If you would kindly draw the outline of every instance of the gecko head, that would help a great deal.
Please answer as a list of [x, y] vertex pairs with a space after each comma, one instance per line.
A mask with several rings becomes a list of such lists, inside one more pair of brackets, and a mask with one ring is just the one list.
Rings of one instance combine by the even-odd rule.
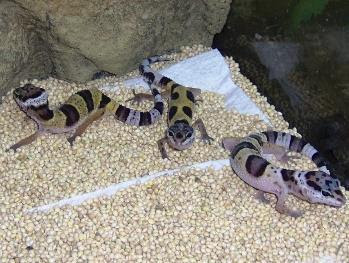
[[13, 93], [14, 98], [16, 102], [22, 110], [27, 110], [28, 108], [35, 107], [39, 107], [43, 105], [47, 105], [48, 103], [48, 95], [45, 89], [35, 86], [31, 84], [26, 84], [22, 87], [16, 88]]
[[168, 144], [175, 149], [179, 150], [183, 150], [188, 148], [191, 147], [194, 142], [195, 138], [195, 131], [189, 124], [182, 122], [177, 122], [169, 127], [167, 130], [166, 135], [168, 139]]
[[340, 181], [334, 176], [329, 174], [322, 171], [311, 171], [304, 174], [304, 178], [300, 182], [303, 196], [307, 198], [311, 202], [316, 203], [320, 203], [328, 205], [335, 207], [339, 207], [343, 206], [346, 202], [346, 198], [342, 192], [340, 188]]

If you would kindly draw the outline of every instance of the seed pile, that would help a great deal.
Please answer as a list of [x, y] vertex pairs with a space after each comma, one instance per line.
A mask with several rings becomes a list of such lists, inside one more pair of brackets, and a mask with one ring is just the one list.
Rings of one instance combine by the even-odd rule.
[[[47, 135], [40, 137], [37, 141], [14, 152], [6, 153], [5, 149], [20, 139], [34, 132], [36, 125], [17, 108], [10, 92], [4, 99], [0, 109], [0, 213], [2, 220], [0, 227], [0, 262], [32, 260], [37, 262], [58, 259], [65, 262], [93, 260], [98, 262], [135, 261], [192, 262], [201, 261], [236, 261], [241, 262], [255, 260], [262, 262], [281, 261], [291, 262], [296, 260], [313, 262], [323, 255], [342, 262], [349, 257], [349, 231], [346, 226], [349, 222], [349, 208], [335, 209], [318, 205], [313, 205], [291, 198], [289, 204], [307, 212], [301, 219], [295, 219], [280, 215], [274, 210], [275, 198], [271, 195], [273, 205], [260, 204], [253, 198], [254, 190], [240, 181], [228, 167], [218, 171], [189, 170], [167, 178], [160, 178], [144, 185], [132, 187], [116, 194], [111, 198], [102, 198], [74, 207], [57, 208], [45, 213], [26, 213], [28, 209], [67, 197], [91, 191], [133, 178], [139, 177], [149, 172], [171, 169], [199, 162], [227, 158], [229, 154], [220, 147], [220, 140], [226, 136], [246, 136], [249, 132], [266, 130], [266, 124], [259, 122], [257, 116], [242, 115], [233, 110], [225, 109], [223, 96], [205, 91], [200, 97], [204, 100], [197, 109], [196, 116], [200, 116], [206, 124], [208, 132], [216, 140], [210, 145], [204, 145], [198, 138], [191, 149], [181, 152], [169, 150], [170, 161], [161, 159], [155, 142], [163, 136], [166, 128], [166, 117], [154, 126], [136, 128], [119, 123], [112, 116], [93, 123], [71, 149], [64, 135]], [[109, 78], [78, 84], [52, 79], [32, 82], [48, 90], [51, 107], [57, 106], [78, 90], [95, 86], [101, 88], [118, 85], [120, 89], [116, 91], [106, 91], [107, 95], [122, 103], [132, 96], [132, 92], [124, 87], [123, 80], [137, 76], [139, 72], [135, 71], [120, 78]], [[256, 87], [239, 73], [238, 65], [230, 58], [225, 58], [231, 69], [233, 79], [267, 115], [276, 129], [290, 132], [297, 135], [296, 129], [288, 129], [288, 124], [276, 110], [257, 91]], [[156, 69], [209, 50], [201, 46], [184, 47], [180, 53], [168, 55], [173, 61], [154, 64]], [[314, 169], [314, 165], [305, 157], [285, 167], [299, 169]], [[146, 102], [139, 106], [127, 104], [132, 107], [146, 110], [152, 107], [152, 102]]]

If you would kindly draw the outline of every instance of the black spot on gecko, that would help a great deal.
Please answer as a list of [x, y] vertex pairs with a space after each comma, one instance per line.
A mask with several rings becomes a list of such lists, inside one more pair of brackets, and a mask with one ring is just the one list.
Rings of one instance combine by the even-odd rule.
[[172, 106], [169, 111], [168, 116], [169, 120], [171, 120], [175, 115], [178, 109], [177, 106]]
[[71, 126], [75, 124], [79, 121], [80, 117], [80, 115], [77, 109], [73, 106], [69, 104], [63, 104], [59, 109], [66, 117], [66, 126]]
[[188, 99], [194, 103], [195, 103], [195, 99], [193, 93], [189, 90], [187, 90], [186, 94]]
[[181, 85], [177, 83], [173, 83], [175, 84], [172, 84], [171, 89], [171, 94], [174, 92], [175, 88], [180, 87], [178, 86], [182, 86]]
[[190, 107], [185, 106], [184, 105], [182, 109], [183, 111], [188, 117], [192, 118], [192, 111]]
[[336, 190], [334, 191], [337, 195], [342, 196], [343, 196], [343, 194], [340, 190]]
[[306, 181], [306, 182], [308, 186], [312, 187], [313, 189], [320, 192], [322, 189], [320, 186], [313, 181], [309, 180]]
[[111, 100], [109, 97], [104, 94], [102, 94], [102, 96], [99, 106], [99, 108], [104, 108]]
[[115, 118], [119, 120], [119, 121], [126, 122], [128, 116], [130, 112], [130, 109], [122, 105], [119, 105], [119, 106], [116, 112], [115, 113]]
[[258, 151], [257, 149], [252, 143], [248, 142], [245, 141], [240, 143], [235, 146], [231, 153], [231, 157], [234, 158], [238, 154], [240, 150], [248, 148], [249, 149], [253, 150]]
[[154, 82], [155, 76], [152, 72], [144, 72], [143, 75], [146, 80], [148, 84], [152, 84]]
[[305, 176], [305, 177], [308, 181], [310, 178], [315, 176], [315, 171], [310, 171], [306, 173]]
[[329, 180], [325, 180], [325, 183], [329, 188], [330, 186], [332, 183], [333, 182]]
[[259, 138], [261, 137], [255, 134], [253, 134], [248, 137], [252, 138], [257, 141], [260, 146], [263, 146], [263, 142], [261, 138]]
[[179, 98], [179, 93], [177, 92], [175, 92], [171, 94], [171, 100], [175, 100]]
[[172, 81], [170, 78], [166, 77], [162, 77], [159, 82], [159, 83], [161, 86], [165, 86], [170, 82]]
[[267, 166], [270, 163], [263, 158], [259, 156], [255, 155], [251, 155], [247, 158], [246, 165], [246, 169], [248, 173], [256, 177], [259, 177], [263, 175]]
[[321, 192], [323, 196], [327, 196], [334, 197], [332, 194], [326, 191], [322, 190]]
[[80, 90], [82, 91], [78, 91], [77, 94], [82, 97], [85, 102], [88, 112], [90, 112], [94, 110], [94, 103], [92, 94], [90, 90]]
[[285, 169], [281, 169], [281, 174], [284, 181], [286, 182], [290, 180], [291, 180], [292, 177], [293, 179], [293, 175], [294, 171], [292, 170]]

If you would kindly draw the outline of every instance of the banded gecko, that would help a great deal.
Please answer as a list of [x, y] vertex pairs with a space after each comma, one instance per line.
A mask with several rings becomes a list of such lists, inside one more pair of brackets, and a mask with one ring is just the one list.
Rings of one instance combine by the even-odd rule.
[[[195, 140], [195, 129], [199, 130], [201, 134], [201, 140], [207, 143], [214, 139], [208, 135], [203, 121], [199, 118], [193, 124], [193, 114], [195, 110], [195, 106], [197, 102], [196, 97], [200, 95], [201, 91], [200, 89], [182, 86], [171, 79], [151, 69], [150, 64], [161, 61], [165, 61], [168, 59], [164, 59], [159, 56], [154, 56], [143, 60], [139, 67], [139, 70], [145, 81], [150, 85], [155, 85], [159, 86], [164, 90], [160, 95], [169, 99], [167, 120], [168, 126], [164, 137], [158, 140], [157, 144], [160, 152], [163, 159], [169, 158], [165, 148], [166, 143], [175, 150], [184, 150], [190, 148], [193, 144]], [[134, 93], [135, 97], [131, 100], [138, 103], [144, 100], [151, 100], [151, 94], [140, 93], [138, 94]]]
[[142, 112], [128, 108], [111, 99], [96, 88], [81, 90], [69, 97], [65, 103], [58, 108], [53, 110], [49, 108], [48, 94], [44, 89], [31, 84], [27, 84], [22, 87], [16, 88], [13, 93], [14, 98], [19, 107], [23, 111], [32, 119], [37, 123], [37, 131], [33, 134], [21, 140], [9, 148], [15, 150], [22, 146], [29, 144], [36, 140], [38, 136], [44, 133], [61, 133], [74, 132], [72, 136], [68, 138], [69, 143], [72, 145], [76, 137], [81, 135], [91, 123], [106, 114], [113, 114], [117, 120], [130, 125], [141, 126], [151, 125], [160, 119], [162, 115], [164, 107], [164, 103], [159, 91], [155, 88], [151, 89], [154, 100], [154, 106], [149, 112]]
[[[223, 139], [222, 143], [224, 148], [230, 151], [230, 162], [233, 169], [238, 176], [246, 183], [257, 189], [256, 197], [263, 202], [269, 202], [264, 195], [265, 192], [271, 193], [277, 195], [276, 211], [296, 217], [303, 215], [301, 211], [292, 210], [286, 207], [285, 202], [288, 194], [292, 194], [301, 199], [313, 203], [320, 203], [335, 207], [339, 207], [345, 205], [346, 199], [340, 189], [340, 182], [335, 176], [331, 174], [325, 161], [314, 147], [304, 140], [287, 133], [272, 131], [252, 134], [244, 138], [236, 138], [228, 137]], [[288, 150], [300, 153], [311, 159], [318, 166], [318, 171], [298, 171], [279, 168], [272, 164], [262, 157], [262, 154], [274, 154], [279, 161], [286, 162], [290, 158], [286, 155]]]

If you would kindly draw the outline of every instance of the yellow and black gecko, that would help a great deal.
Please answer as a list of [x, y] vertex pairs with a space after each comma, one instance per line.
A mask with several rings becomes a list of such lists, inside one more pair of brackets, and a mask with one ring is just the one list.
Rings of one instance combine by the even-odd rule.
[[[210, 137], [207, 132], [203, 121], [199, 118], [193, 124], [193, 114], [195, 109], [196, 97], [202, 93], [200, 89], [193, 88], [182, 86], [171, 79], [151, 69], [150, 64], [161, 61], [168, 60], [162, 58], [159, 56], [154, 56], [143, 60], [139, 67], [139, 70], [145, 81], [151, 86], [154, 84], [161, 87], [165, 91], [160, 94], [169, 99], [167, 120], [168, 122], [168, 128], [165, 137], [158, 140], [158, 144], [159, 150], [163, 159], [168, 158], [165, 146], [166, 143], [173, 148], [177, 150], [183, 150], [192, 146], [195, 140], [195, 128], [200, 131], [202, 140], [209, 143], [214, 139]], [[152, 95], [143, 93], [135, 94], [134, 92], [135, 97], [132, 100], [139, 103], [144, 100], [150, 100]]]
[[151, 88], [154, 101], [154, 106], [149, 112], [143, 112], [125, 107], [108, 97], [96, 88], [81, 90], [71, 96], [58, 108], [53, 110], [49, 108], [48, 94], [44, 89], [31, 84], [27, 84], [22, 87], [16, 88], [13, 93], [14, 98], [20, 109], [36, 122], [37, 126], [37, 131], [33, 134], [21, 140], [9, 148], [15, 150], [20, 147], [31, 143], [37, 139], [40, 134], [47, 133], [61, 133], [74, 132], [72, 136], [68, 138], [69, 143], [72, 145], [76, 137], [81, 135], [91, 123], [106, 114], [113, 114], [117, 120], [130, 125], [140, 126], [144, 126], [153, 124], [161, 118], [164, 107], [164, 103], [159, 91], [155, 88]]

